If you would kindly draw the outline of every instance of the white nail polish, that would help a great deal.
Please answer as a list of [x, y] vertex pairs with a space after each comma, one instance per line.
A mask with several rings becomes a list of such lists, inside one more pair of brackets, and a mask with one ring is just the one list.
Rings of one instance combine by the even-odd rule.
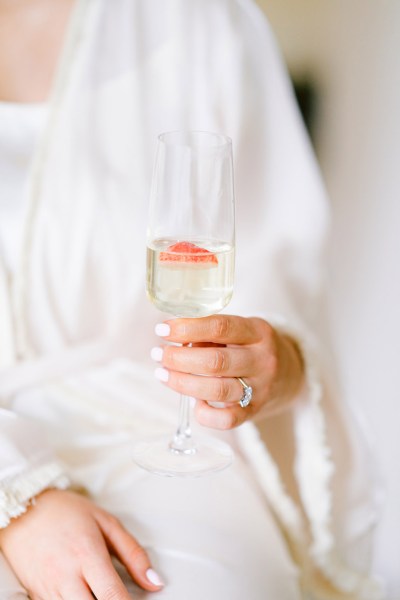
[[168, 324], [164, 323], [161, 323], [156, 325], [155, 330], [156, 335], [157, 335], [161, 337], [166, 337], [170, 335], [170, 327]]
[[149, 568], [146, 572], [146, 576], [147, 578], [150, 582], [151, 583], [156, 586], [161, 587], [165, 585], [158, 573], [151, 568]]
[[161, 362], [163, 357], [163, 349], [159, 347], [153, 347], [151, 351], [151, 357], [154, 361]]
[[168, 370], [160, 367], [160, 368], [155, 369], [155, 371], [154, 373], [156, 378], [163, 382], [168, 382], [169, 377], [169, 373]]

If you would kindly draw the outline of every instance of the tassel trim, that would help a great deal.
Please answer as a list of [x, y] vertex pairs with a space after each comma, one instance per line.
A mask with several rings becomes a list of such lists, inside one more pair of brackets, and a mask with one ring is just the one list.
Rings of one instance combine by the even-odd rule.
[[263, 317], [281, 332], [291, 336], [298, 344], [304, 358], [307, 399], [309, 406], [308, 420], [311, 418], [313, 434], [309, 440], [301, 439], [302, 453], [302, 460], [307, 466], [307, 483], [299, 481], [300, 491], [305, 511], [307, 515], [312, 538], [311, 545], [307, 538], [306, 527], [301, 512], [286, 490], [277, 466], [270, 455], [255, 425], [247, 423], [238, 429], [238, 436], [242, 450], [255, 471], [259, 482], [290, 543], [295, 559], [303, 571], [305, 588], [314, 589], [315, 568], [346, 598], [361, 600], [382, 600], [384, 597], [381, 584], [366, 573], [359, 572], [344, 565], [336, 550], [334, 534], [332, 528], [332, 501], [331, 482], [335, 468], [328, 443], [325, 418], [321, 403], [323, 392], [312, 342], [305, 335], [299, 334], [299, 330], [288, 326], [286, 320], [278, 315]]
[[9, 524], [11, 520], [20, 516], [25, 513], [30, 505], [32, 505], [35, 497], [45, 490], [50, 488], [65, 489], [70, 486], [70, 482], [59, 462], [50, 462], [35, 468], [29, 471], [25, 471], [12, 478], [8, 478], [0, 482], [0, 528], [4, 528]]

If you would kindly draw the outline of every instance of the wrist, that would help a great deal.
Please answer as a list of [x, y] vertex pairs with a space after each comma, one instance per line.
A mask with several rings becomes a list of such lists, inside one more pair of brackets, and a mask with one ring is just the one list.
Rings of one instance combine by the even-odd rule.
[[275, 330], [278, 362], [278, 370], [275, 383], [273, 385], [272, 396], [277, 402], [281, 409], [291, 406], [294, 400], [300, 392], [304, 384], [305, 378], [305, 364], [303, 355], [299, 346], [295, 340], [290, 336]]

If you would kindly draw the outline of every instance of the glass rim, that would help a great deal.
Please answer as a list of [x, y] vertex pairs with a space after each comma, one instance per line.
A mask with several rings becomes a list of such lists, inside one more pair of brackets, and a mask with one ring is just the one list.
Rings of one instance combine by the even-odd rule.
[[[228, 136], [224, 134], [212, 131], [202, 130], [197, 130], [185, 129], [183, 130], [173, 130], [164, 132], [158, 135], [158, 141], [166, 145], [175, 145], [188, 146], [189, 144], [183, 142], [180, 144], [173, 143], [168, 141], [168, 138], [174, 136], [178, 137], [179, 135], [183, 136], [188, 134], [193, 135], [193, 134], [204, 138], [207, 136], [212, 137], [219, 142], [208, 147], [217, 149], [232, 146], [232, 139]], [[201, 148], [200, 144], [198, 147]]]

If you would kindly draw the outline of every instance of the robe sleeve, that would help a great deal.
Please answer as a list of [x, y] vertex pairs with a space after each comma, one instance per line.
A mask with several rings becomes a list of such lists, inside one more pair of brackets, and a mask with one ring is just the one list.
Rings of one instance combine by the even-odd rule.
[[[242, 0], [230, 4], [230, 21], [227, 25], [225, 51], [219, 66], [219, 101], [223, 129], [234, 141], [237, 206], [237, 265], [234, 297], [229, 307], [229, 313], [264, 317], [277, 328], [291, 335], [302, 350], [306, 367], [306, 384], [291, 415], [270, 420], [256, 428], [249, 423], [239, 430], [243, 450], [254, 467], [272, 506], [289, 538], [305, 577], [313, 581], [305, 585], [318, 590], [321, 598], [335, 590], [351, 598], [381, 598], [379, 586], [369, 576], [370, 536], [377, 518], [378, 496], [375, 491], [371, 456], [356, 419], [343, 399], [331, 346], [325, 306], [326, 272], [326, 252], [330, 221], [329, 203], [314, 155], [295, 102], [292, 88], [269, 27], [258, 8], [251, 2]], [[273, 438], [279, 439], [279, 452], [273, 453]], [[290, 482], [295, 480], [296, 490], [289, 494]], [[293, 461], [287, 460], [293, 448]]]
[[48, 488], [57, 488], [64, 489], [70, 484], [62, 466], [45, 446], [40, 430], [27, 419], [18, 416], [10, 410], [0, 409], [0, 425], [1, 429], [0, 446], [0, 528], [6, 527], [12, 519], [22, 515], [31, 503], [33, 498]]
[[[68, 487], [69, 481], [64, 469], [45, 442], [42, 430], [36, 425], [12, 411], [1, 407], [3, 400], [0, 396], [0, 528], [4, 528], [9, 524], [10, 520], [23, 514], [36, 496], [46, 489], [55, 487], [62, 489]], [[0, 355], [0, 371], [3, 375], [6, 367], [12, 364], [15, 352], [11, 327], [12, 322], [4, 271], [0, 261], [0, 318], [1, 332]]]

